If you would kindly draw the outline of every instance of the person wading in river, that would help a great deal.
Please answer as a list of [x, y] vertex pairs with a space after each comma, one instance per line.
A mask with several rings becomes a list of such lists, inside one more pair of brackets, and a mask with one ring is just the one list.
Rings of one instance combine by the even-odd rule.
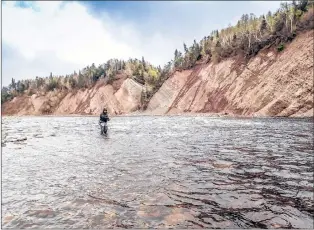
[[110, 120], [108, 115], [107, 110], [108, 109], [104, 108], [102, 113], [100, 115], [100, 122], [103, 122], [108, 123], [106, 122]]

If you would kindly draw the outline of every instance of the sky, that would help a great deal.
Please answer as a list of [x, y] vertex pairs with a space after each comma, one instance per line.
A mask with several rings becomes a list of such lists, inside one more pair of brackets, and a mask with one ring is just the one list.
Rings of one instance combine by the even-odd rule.
[[195, 38], [198, 41], [204, 37], [209, 35], [212, 30], [220, 29], [226, 27], [230, 24], [234, 25], [243, 13], [253, 13], [257, 16], [265, 14], [269, 11], [275, 11], [281, 5], [279, 1], [260, 2], [256, 1], [171, 1], [117, 1], [113, 2], [73, 1], [52, 1], [24, 2], [2, 1], [2, 85], [6, 86], [10, 83], [12, 78], [19, 80], [24, 79], [32, 79], [37, 76], [44, 77], [49, 76], [51, 71], [54, 75], [63, 75], [72, 73], [93, 63], [97, 66], [112, 58], [124, 59], [135, 58], [141, 59], [142, 56], [152, 64], [162, 66], [172, 59], [176, 49], [183, 51], [183, 42], [190, 46]]

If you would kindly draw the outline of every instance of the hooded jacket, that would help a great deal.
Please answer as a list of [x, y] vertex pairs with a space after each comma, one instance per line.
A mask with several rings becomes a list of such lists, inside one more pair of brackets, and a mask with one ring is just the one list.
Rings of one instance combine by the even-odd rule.
[[100, 121], [102, 122], [106, 122], [110, 120], [107, 113], [102, 113], [100, 116]]

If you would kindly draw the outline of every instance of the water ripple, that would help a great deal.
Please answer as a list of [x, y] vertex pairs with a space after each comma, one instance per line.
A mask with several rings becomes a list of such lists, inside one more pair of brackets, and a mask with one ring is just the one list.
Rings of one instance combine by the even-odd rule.
[[2, 121], [2, 225], [8, 228], [42, 228], [46, 227], [61, 228], [194, 228], [313, 228], [313, 137], [311, 121], [302, 119], [237, 119], [194, 117], [120, 117], [112, 118], [109, 124], [109, 133], [107, 137], [100, 136], [96, 117], [5, 117]]

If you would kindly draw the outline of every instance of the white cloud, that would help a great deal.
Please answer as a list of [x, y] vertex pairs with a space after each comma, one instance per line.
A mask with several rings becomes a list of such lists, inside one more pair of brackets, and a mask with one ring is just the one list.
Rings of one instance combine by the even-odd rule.
[[171, 59], [176, 48], [182, 49], [182, 43], [191, 44], [194, 39], [198, 40], [207, 35], [214, 29], [219, 29], [228, 25], [236, 17], [244, 13], [251, 13], [253, 8], [255, 14], [265, 13], [280, 3], [266, 5], [244, 2], [151, 2], [148, 10], [149, 14], [142, 22], [131, 21], [135, 18], [124, 18], [122, 11], [115, 15], [110, 15], [103, 9], [99, 15], [91, 15], [87, 7], [77, 2], [69, 2], [45, 1], [28, 3], [33, 7], [23, 8], [17, 7], [14, 2], [7, 1], [2, 7], [2, 40], [5, 51], [3, 57], [3, 74], [2, 79], [4, 85], [8, 84], [13, 76], [15, 79], [30, 78], [37, 76], [48, 76], [50, 72], [60, 75], [71, 73], [93, 63], [98, 64], [103, 63], [111, 58], [120, 58], [124, 59], [145, 57], [145, 59], [156, 65], [162, 65]]
[[[34, 3], [34, 8], [24, 8], [16, 7], [14, 3], [3, 4], [3, 43], [12, 48], [16, 55], [5, 61], [3, 79], [5, 84], [13, 77], [19, 79], [22, 77], [33, 77], [40, 74], [47, 76], [50, 71], [59, 73], [64, 70], [63, 74], [73, 72], [73, 67], [77, 69], [82, 68], [93, 63], [98, 64], [102, 63], [111, 58], [122, 58], [126, 59], [133, 56], [139, 56], [139, 51], [130, 44], [124, 41], [120, 41], [115, 37], [115, 33], [120, 33], [122, 38], [132, 36], [136, 38], [137, 34], [125, 27], [116, 25], [105, 13], [102, 18], [104, 21], [92, 17], [84, 6], [78, 3], [72, 2], [67, 3], [60, 9], [61, 2], [49, 1], [51, 2], [38, 2]], [[37, 64], [39, 58], [45, 58], [41, 62]], [[47, 68], [43, 73], [43, 65]], [[60, 66], [55, 66], [57, 62]], [[19, 68], [25, 68], [23, 71]]]
[[[22, 79], [19, 76], [29, 76], [33, 78], [36, 76], [48, 76], [51, 71], [56, 75], [60, 75], [72, 73], [77, 69], [77, 65], [73, 63], [64, 61], [57, 58], [54, 52], [50, 51], [43, 51], [37, 52], [35, 57], [31, 59], [27, 59], [17, 50], [9, 48], [6, 48], [6, 52], [8, 53], [7, 58], [3, 60], [4, 72], [11, 73], [15, 74], [12, 76], [18, 76], [16, 79]], [[12, 78], [3, 78], [3, 85], [9, 84]]]
[[57, 57], [64, 61], [68, 61], [82, 65], [87, 64], [86, 61], [89, 60], [101, 61], [105, 58], [110, 58], [112, 54], [117, 57], [131, 55], [133, 50], [125, 44], [117, 42], [111, 35], [109, 29], [111, 21], [108, 21], [108, 26], [104, 26], [101, 21], [94, 18], [88, 14], [85, 7], [77, 3], [68, 3], [59, 11], [60, 2], [49, 1], [51, 2], [40, 2], [35, 5], [41, 10], [37, 12], [30, 8], [25, 9], [9, 6], [5, 6], [3, 12], [3, 41], [15, 48], [19, 50], [26, 59], [30, 59], [34, 58], [37, 52], [44, 51], [50, 51], [55, 53]]

